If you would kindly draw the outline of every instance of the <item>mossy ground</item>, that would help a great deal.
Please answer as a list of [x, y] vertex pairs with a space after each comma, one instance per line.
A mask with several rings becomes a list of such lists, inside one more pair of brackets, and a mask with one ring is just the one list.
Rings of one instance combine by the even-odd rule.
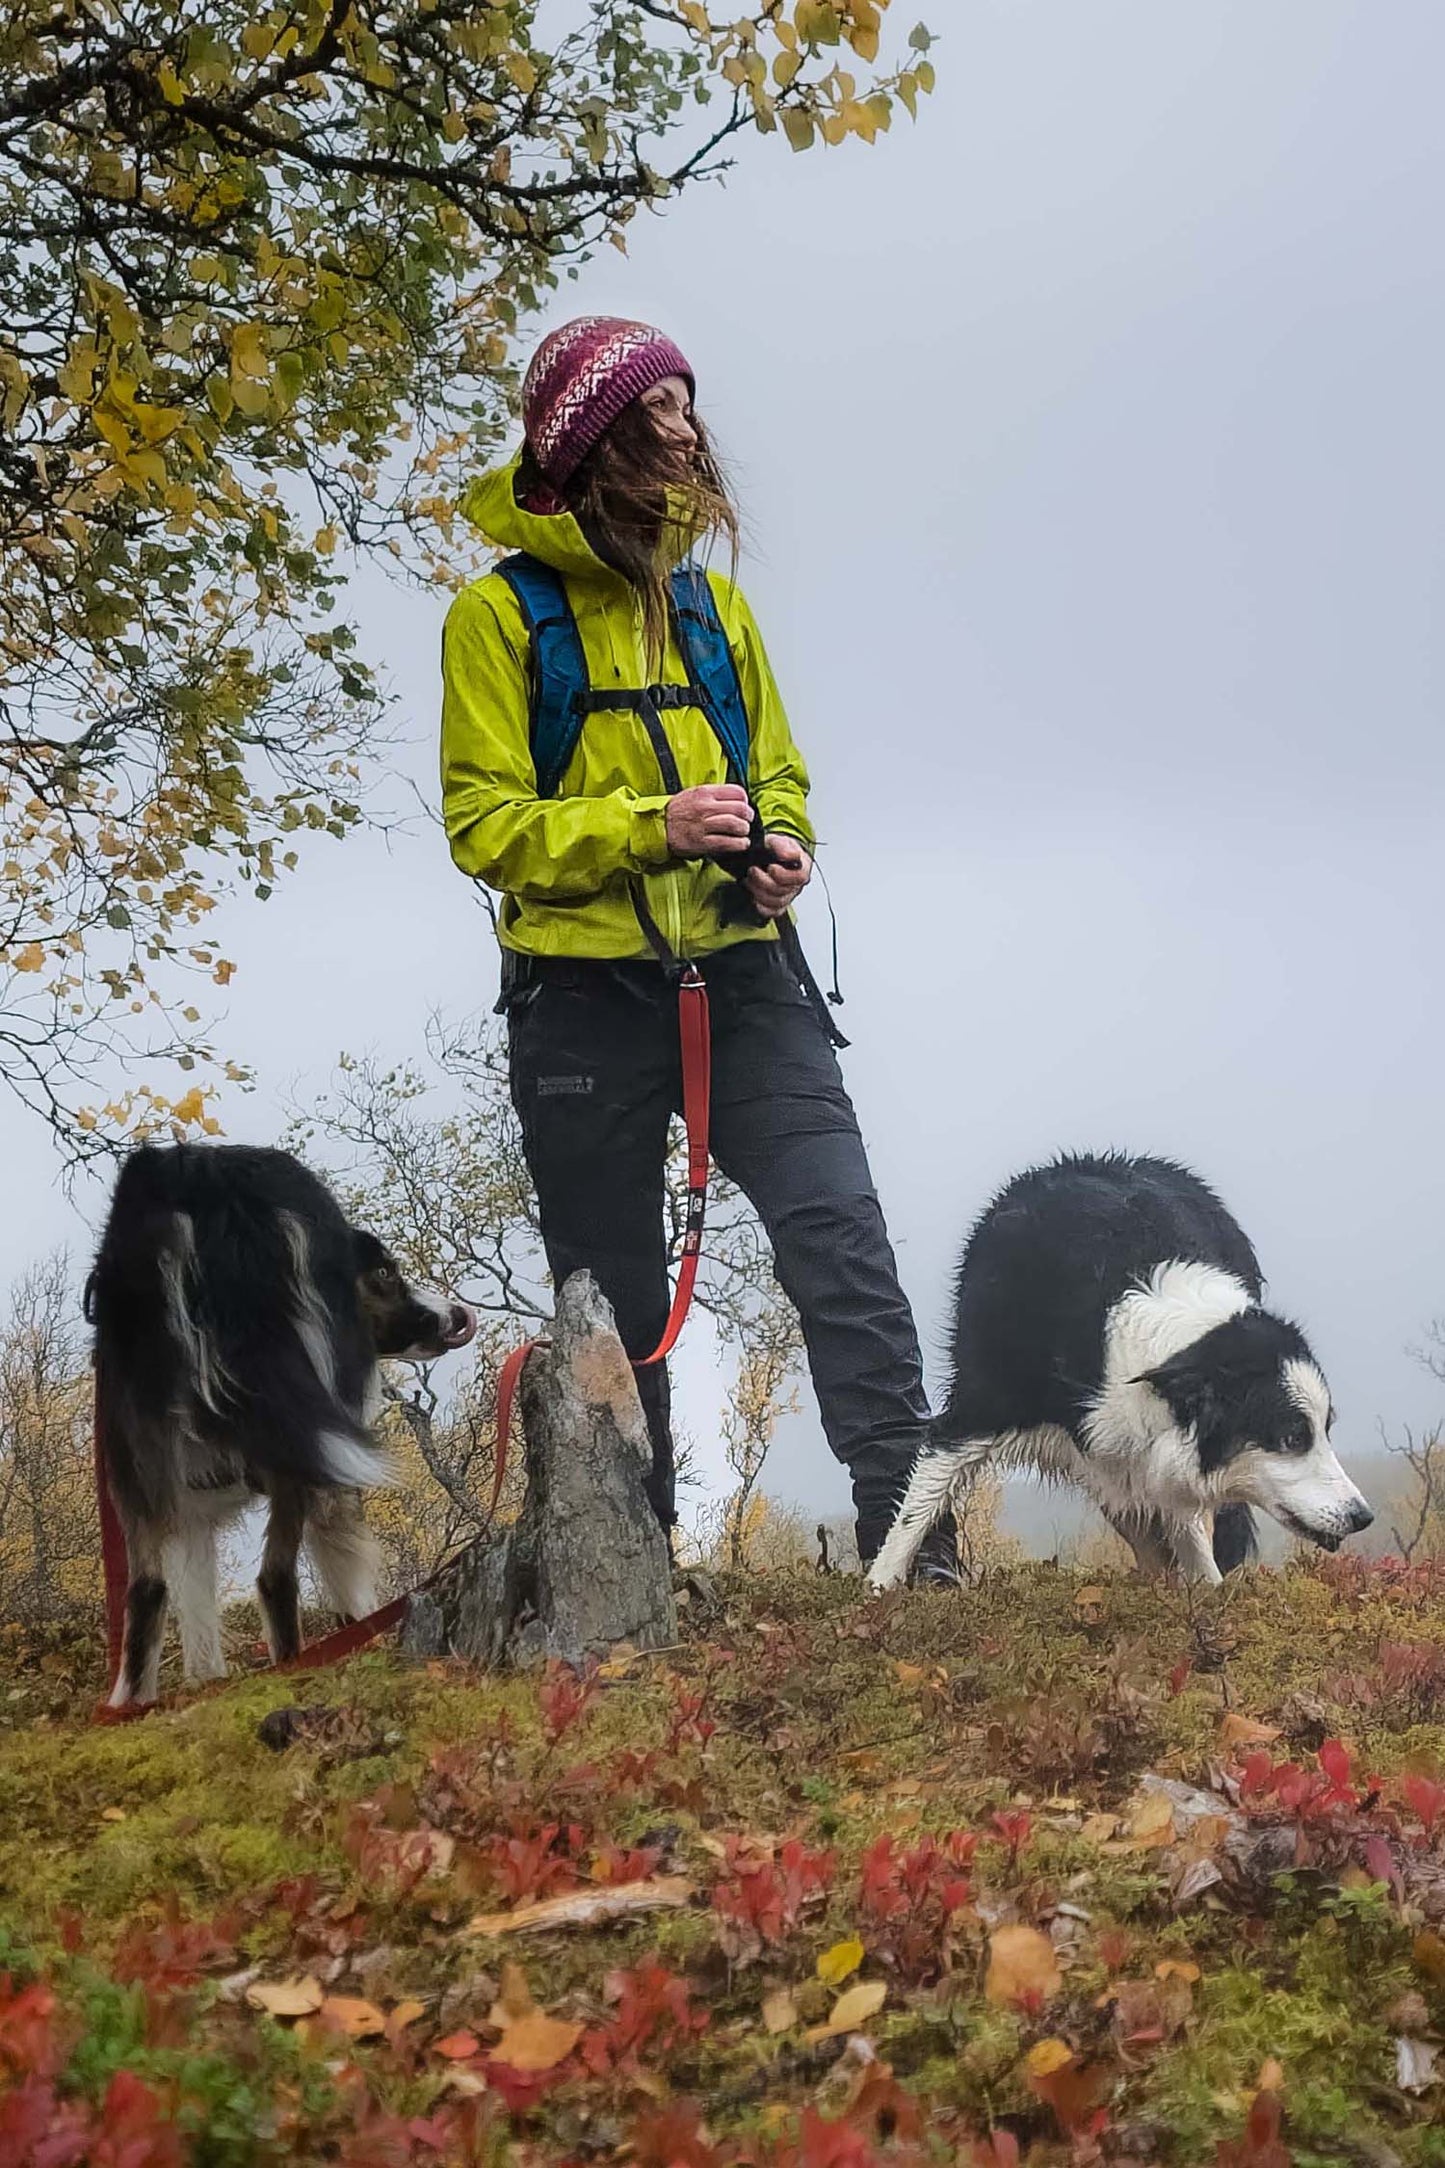
[[[129, 2163], [310, 2161], [599, 2160], [863, 2167], [875, 2160], [1353, 2163], [1445, 2168], [1432, 2091], [1400, 2088], [1397, 2041], [1445, 2031], [1445, 1941], [1405, 1889], [1318, 1866], [1174, 1907], [1161, 1850], [1099, 1835], [1098, 1815], [1125, 1810], [1146, 1770], [1204, 1785], [1241, 1753], [1239, 1718], [1278, 1728], [1271, 1755], [1309, 1766], [1331, 1736], [1388, 1781], [1445, 1767], [1445, 1580], [1336, 1566], [1263, 1575], [1209, 1597], [1022, 1566], [973, 1591], [865, 1601], [857, 1582], [798, 1574], [738, 1584], [689, 1609], [690, 1640], [673, 1652], [609, 1665], [571, 1716], [567, 1682], [406, 1665], [381, 1652], [307, 1679], [255, 1676], [124, 1727], [87, 1722], [99, 1681], [71, 1651], [12, 1649], [0, 1693], [0, 1972], [0, 2161], [23, 2168], [48, 2156], [6, 2133], [4, 2093], [36, 2103], [41, 2065], [51, 2115], [93, 2118], [67, 2159], [120, 2159], [100, 2132], [117, 2070], [139, 2076], [159, 2149]], [[687, 1877], [694, 1901], [612, 1926], [501, 1939], [465, 1932], [474, 1913], [637, 1873]], [[520, 1963], [538, 2007], [581, 2031], [575, 2051], [524, 2081], [502, 2064], [493, 2012], [507, 1962]], [[384, 2015], [421, 2006], [389, 2036], [346, 2042], [329, 2014], [289, 2027], [247, 2005], [248, 1976], [311, 1979]], [[1012, 1922], [1048, 1930], [1064, 1971], [1043, 1993], [985, 1994], [991, 1935]], [[815, 2036], [840, 1990], [864, 1980], [888, 1989], [855, 2038]], [[266, 1714], [300, 1702], [334, 1712], [280, 1753], [257, 1737]], [[1283, 2105], [1282, 2138], [1243, 2135], [1262, 2072]], [[43, 2052], [14, 2015], [25, 1990], [55, 1996]], [[826, 1986], [817, 1959], [856, 1935], [865, 1952], [851, 1980]], [[952, 1868], [924, 1842], [957, 1833]]]

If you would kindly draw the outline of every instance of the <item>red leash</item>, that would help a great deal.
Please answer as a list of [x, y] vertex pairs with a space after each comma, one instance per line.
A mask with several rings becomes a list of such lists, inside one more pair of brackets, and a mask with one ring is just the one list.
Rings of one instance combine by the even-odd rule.
[[[679, 1271], [664, 1331], [656, 1349], [633, 1367], [649, 1367], [664, 1360], [678, 1341], [690, 1309], [701, 1259], [709, 1167], [711, 1063], [709, 1008], [705, 982], [695, 966], [688, 966], [679, 985], [679, 1031], [684, 1119], [687, 1139], [687, 1196]], [[106, 1597], [109, 1671], [113, 1681], [118, 1675], [123, 1651], [128, 1568], [124, 1536], [106, 1475], [101, 1404], [97, 1388], [94, 1415], [96, 1476]], [[401, 1622], [413, 1597], [432, 1587], [472, 1545], [468, 1545], [409, 1593], [307, 1645], [297, 1656], [271, 1668], [281, 1672], [310, 1670], [340, 1662]], [[504, 1361], [497, 1379], [497, 1434], [494, 1481], [483, 1534], [495, 1518], [507, 1470], [514, 1403], [523, 1367], [537, 1340], [515, 1348]], [[95, 1721], [118, 1723], [146, 1713], [157, 1704], [133, 1703], [114, 1709], [103, 1703], [94, 1712]]]

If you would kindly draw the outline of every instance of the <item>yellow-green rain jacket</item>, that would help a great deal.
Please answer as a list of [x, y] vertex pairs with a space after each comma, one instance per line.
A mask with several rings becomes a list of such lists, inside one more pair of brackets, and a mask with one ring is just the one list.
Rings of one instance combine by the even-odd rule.
[[[510, 585], [495, 572], [463, 590], [447, 614], [443, 644], [442, 788], [445, 828], [456, 865], [503, 895], [499, 932], [506, 947], [532, 955], [607, 959], [651, 956], [628, 885], [640, 876], [646, 905], [675, 954], [701, 955], [742, 939], [775, 939], [775, 927], [723, 926], [718, 902], [735, 884], [712, 863], [672, 858], [665, 836], [666, 793], [641, 718], [628, 710], [590, 714], [555, 798], [539, 798], [529, 745], [528, 632]], [[643, 687], [655, 674], [646, 667], [640, 602], [626, 582], [593, 554], [572, 514], [535, 515], [515, 501], [515, 462], [473, 484], [462, 503], [464, 512], [499, 548], [526, 551], [562, 573], [595, 690]], [[812, 848], [807, 771], [792, 737], [756, 624], [743, 597], [725, 574], [708, 574], [736, 665], [751, 727], [750, 790], [766, 830], [790, 834]], [[701, 710], [687, 707], [664, 710], [663, 720], [684, 788], [728, 781], [724, 750]], [[671, 640], [661, 682], [685, 684], [687, 671]]]

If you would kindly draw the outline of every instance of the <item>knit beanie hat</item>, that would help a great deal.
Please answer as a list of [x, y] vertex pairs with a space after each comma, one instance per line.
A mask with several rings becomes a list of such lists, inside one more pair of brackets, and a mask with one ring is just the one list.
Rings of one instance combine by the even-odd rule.
[[643, 323], [609, 317], [589, 316], [576, 318], [549, 334], [537, 349], [524, 378], [522, 400], [526, 439], [541, 471], [552, 487], [560, 488], [623, 410], [648, 389], [670, 376], [684, 377], [694, 389], [693, 369], [676, 345], [665, 334]]

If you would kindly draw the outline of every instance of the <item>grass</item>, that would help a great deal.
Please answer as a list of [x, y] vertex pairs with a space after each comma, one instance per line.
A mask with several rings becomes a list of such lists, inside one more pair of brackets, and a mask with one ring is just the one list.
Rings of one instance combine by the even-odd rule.
[[[178, 2163], [630, 2161], [642, 2168], [870, 2168], [876, 2162], [1212, 2164], [1445, 2168], [1431, 2058], [1445, 2018], [1445, 1660], [1445, 1576], [1336, 1562], [1263, 1575], [1209, 1597], [1021, 1565], [976, 1590], [865, 1601], [856, 1582], [799, 1573], [725, 1587], [679, 1651], [615, 1661], [581, 1684], [566, 1674], [499, 1677], [372, 1652], [311, 1679], [254, 1676], [122, 1728], [86, 1722], [99, 1682], [88, 1647], [0, 1652], [0, 2168], [178, 2168]], [[691, 1885], [684, 1905], [530, 1936], [470, 1933], [470, 1920], [571, 1891], [666, 1877]], [[1213, 1791], [1217, 1815], [1199, 1831], [1140, 1808], [1155, 1775]], [[297, 1980], [320, 2008], [295, 2020], [266, 2015], [248, 1996]], [[267, 1714], [298, 1703], [322, 1711], [279, 1753], [258, 1736]], [[1220, 1786], [1244, 1775], [1242, 1812]]]

